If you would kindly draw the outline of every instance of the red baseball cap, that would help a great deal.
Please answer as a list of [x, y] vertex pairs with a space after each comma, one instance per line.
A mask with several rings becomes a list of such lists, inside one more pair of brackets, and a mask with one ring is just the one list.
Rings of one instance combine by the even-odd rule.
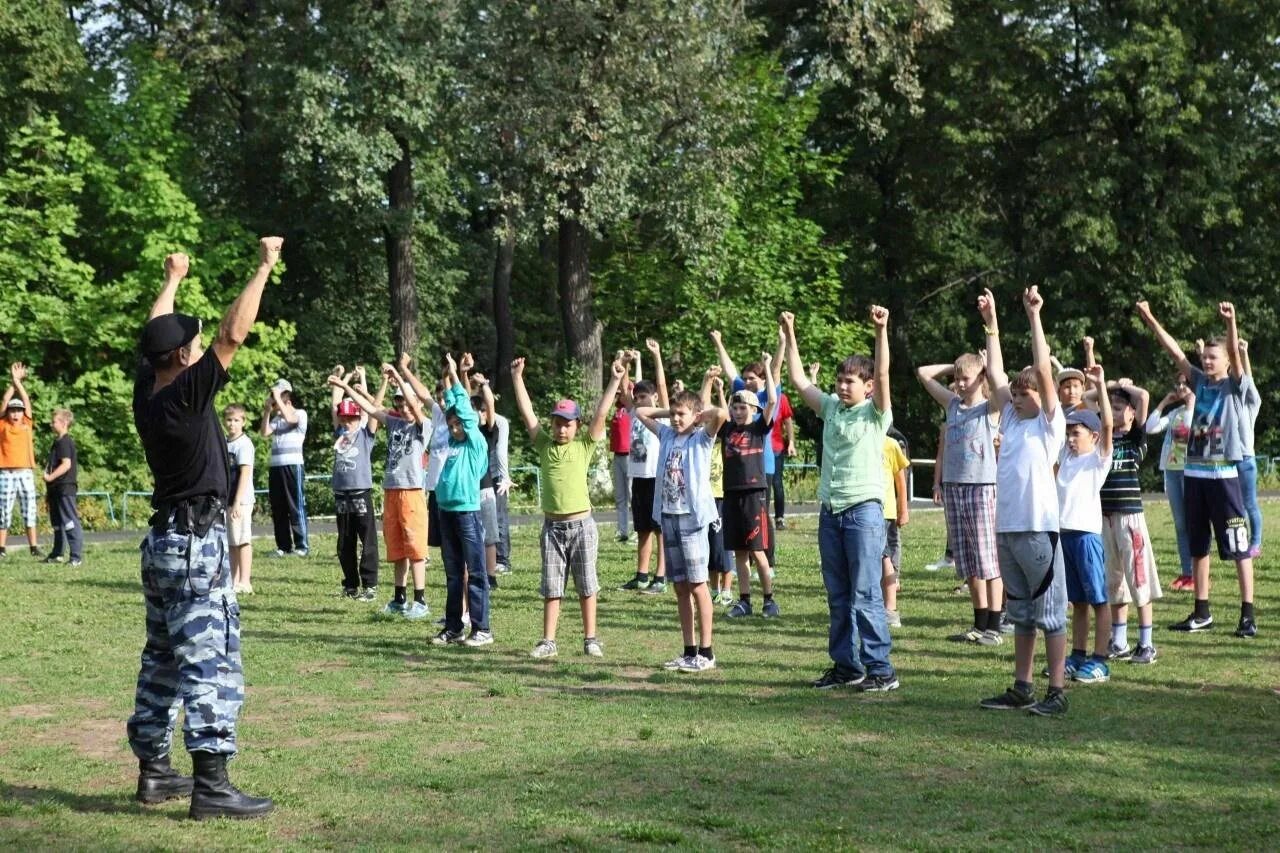
[[555, 405], [551, 413], [551, 417], [560, 417], [569, 420], [577, 420], [581, 417], [579, 408], [576, 402], [570, 399], [561, 399]]

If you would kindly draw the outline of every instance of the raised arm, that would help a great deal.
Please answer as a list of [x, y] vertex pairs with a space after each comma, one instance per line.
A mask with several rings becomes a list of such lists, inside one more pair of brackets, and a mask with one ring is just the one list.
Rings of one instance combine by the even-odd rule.
[[282, 399], [281, 392], [273, 388], [271, 391], [275, 404], [285, 422], [296, 427], [299, 421], [299, 417], [297, 411], [293, 405], [291, 400]]
[[456, 375], [460, 378], [460, 382], [469, 397], [474, 392], [474, 388], [472, 380], [471, 373], [474, 368], [474, 356], [469, 352], [463, 352], [457, 365]]
[[[18, 362], [11, 366], [11, 379], [13, 392], [23, 404], [26, 417], [33, 418], [33, 411], [28, 394], [23, 383], [28, 374], [28, 370], [24, 363]], [[7, 408], [8, 399], [4, 401]]]
[[1031, 328], [1033, 361], [1042, 412], [1047, 420], [1052, 418], [1058, 406], [1055, 380], [1049, 357], [1049, 348], [1045, 336], [1041, 316], [1041, 310], [1044, 304], [1043, 296], [1039, 294], [1037, 285], [1024, 290], [1023, 301]]
[[615, 360], [611, 366], [610, 380], [604, 392], [598, 400], [592, 420], [588, 428], [588, 435], [593, 442], [599, 442], [605, 437], [608, 414], [609, 410], [612, 405], [620, 385], [627, 375], [627, 368], [621, 361]]
[[264, 436], [271, 436], [273, 432], [271, 424], [271, 413], [275, 403], [275, 393], [269, 390], [264, 406], [263, 414], [260, 425], [260, 434]]
[[472, 383], [481, 389], [481, 395], [485, 402], [486, 411], [480, 422], [487, 427], [491, 427], [497, 422], [496, 401], [489, 380], [482, 373], [471, 373]]
[[265, 237], [260, 240], [259, 265], [241, 293], [233, 302], [223, 317], [212, 348], [225, 369], [229, 367], [239, 347], [244, 343], [256, 320], [262, 294], [267, 281], [280, 258], [283, 241], [281, 237]]
[[1087, 368], [1085, 372], [1098, 394], [1099, 410], [1099, 415], [1101, 423], [1100, 442], [1100, 448], [1103, 455], [1110, 456], [1113, 452], [1114, 417], [1107, 390], [1102, 366], [1095, 363]]
[[718, 330], [713, 330], [709, 333], [717, 352], [717, 356], [725, 376], [730, 382], [739, 378], [739, 373], [737, 368], [728, 353], [723, 344], [721, 334]]
[[1082, 338], [1082, 346], [1084, 358], [1084, 365], [1086, 369], [1093, 366], [1097, 363], [1095, 356], [1094, 339], [1088, 335]]
[[1137, 397], [1134, 420], [1134, 424], [1145, 424], [1150, 408], [1150, 394], [1146, 389], [1134, 384], [1128, 379], [1121, 379], [1114, 384], [1125, 388]]
[[1238, 382], [1246, 373], [1240, 350], [1237, 323], [1237, 316], [1235, 306], [1230, 302], [1220, 302], [1218, 308], [1219, 315], [1223, 318], [1226, 331], [1226, 344], [1228, 355], [1230, 359], [1230, 373], [1233, 379]]
[[174, 253], [167, 256], [164, 261], [164, 284], [154, 303], [149, 315], [149, 319], [168, 314], [173, 313], [175, 301], [176, 292], [181, 282], [187, 275], [189, 271], [189, 257], [183, 253]]
[[942, 383], [941, 379], [954, 371], [954, 364], [932, 364], [919, 367], [916, 371], [917, 378], [922, 384], [929, 395], [941, 406], [945, 409], [950, 405], [951, 400], [957, 396], [952, 390]]
[[778, 385], [773, 380], [773, 356], [766, 351], [761, 354], [762, 363], [764, 367], [766, 376], [766, 404], [763, 414], [765, 422], [772, 425], [777, 416], [779, 404]]
[[325, 381], [333, 387], [338, 395], [344, 393], [352, 399], [370, 417], [379, 423], [385, 423], [386, 412], [364, 393], [350, 385], [343, 376], [331, 374]]
[[712, 406], [714, 407], [704, 408], [699, 416], [704, 430], [714, 440], [729, 417], [728, 408]]
[[[332, 423], [336, 428], [339, 424], [338, 407], [342, 400], [344, 395], [342, 388], [337, 384], [332, 382], [328, 382], [331, 389], [331, 401], [330, 410]], [[338, 364], [331, 372], [328, 378], [339, 378], [348, 383], [350, 382], [351, 377], [346, 374], [342, 365]]]
[[802, 400], [816, 413], [821, 414], [823, 402], [823, 393], [808, 378], [805, 374], [803, 361], [799, 352], [794, 327], [794, 314], [784, 311], [780, 316], [780, 326], [786, 338], [788, 367], [791, 380]]
[[1178, 369], [1188, 376], [1192, 375], [1191, 365], [1189, 360], [1179, 344], [1161, 325], [1150, 310], [1149, 303], [1144, 300], [1136, 302], [1135, 307], [1140, 317], [1156, 337], [1161, 346], [1173, 360]]
[[887, 329], [889, 318], [889, 311], [881, 306], [873, 305], [870, 310], [870, 318], [875, 328], [875, 371], [873, 397], [875, 408], [882, 413], [890, 410], [890, 380], [889, 367], [890, 353]]
[[721, 370], [720, 366], [712, 366], [705, 371], [699, 395], [705, 409], [713, 406], [711, 397], [712, 387], [716, 379], [720, 378]]
[[655, 367], [655, 380], [659, 405], [665, 408], [669, 407], [669, 397], [664, 366], [659, 343], [656, 339], [648, 338], [645, 343], [646, 348], [653, 356]]
[[540, 430], [540, 426], [536, 416], [523, 379], [523, 373], [525, 366], [525, 358], [520, 357], [513, 360], [510, 369], [517, 411], [523, 423], [530, 438], [536, 440]]
[[1011, 399], [1008, 386], [1009, 382], [1004, 366], [1000, 341], [995, 299], [990, 289], [985, 289], [977, 300], [977, 307], [984, 326], [985, 342], [985, 368], [990, 394], [990, 405], [993, 410], [999, 412]]
[[1240, 354], [1243, 372], [1246, 375], [1253, 376], [1248, 348], [1248, 342], [1244, 339], [1238, 339], [1238, 349]]
[[[420, 412], [424, 413], [430, 410], [435, 402], [431, 393], [410, 368], [411, 359], [408, 353], [401, 353], [398, 362], [398, 370], [394, 372], [392, 379], [403, 386], [406, 381], [409, 388], [418, 398], [421, 402]], [[406, 401], [413, 395], [406, 393]], [[421, 421], [425, 422], [428, 418], [423, 417]], [[455, 372], [452, 378], [457, 381]]]

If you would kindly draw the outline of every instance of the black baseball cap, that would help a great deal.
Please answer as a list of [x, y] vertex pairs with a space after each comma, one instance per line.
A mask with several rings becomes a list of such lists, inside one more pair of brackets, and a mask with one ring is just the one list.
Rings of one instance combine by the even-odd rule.
[[144, 328], [141, 339], [141, 348], [144, 355], [153, 357], [163, 355], [188, 344], [201, 332], [202, 324], [200, 319], [185, 314], [171, 313], [158, 316], [148, 321]]

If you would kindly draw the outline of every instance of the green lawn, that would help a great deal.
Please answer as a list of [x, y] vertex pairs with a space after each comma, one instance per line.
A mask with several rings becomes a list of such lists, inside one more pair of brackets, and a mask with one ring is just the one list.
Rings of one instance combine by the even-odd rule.
[[[941, 515], [920, 512], [905, 532], [903, 619], [893, 651], [903, 688], [887, 695], [813, 691], [806, 683], [825, 667], [825, 607], [817, 561], [814, 519], [798, 519], [781, 537], [778, 591], [784, 619], [716, 623], [718, 670], [694, 676], [663, 673], [659, 664], [680, 649], [674, 599], [610, 591], [632, 572], [632, 553], [602, 533], [600, 623], [606, 659], [583, 658], [577, 607], [564, 608], [560, 659], [534, 661], [526, 655], [541, 633], [535, 529], [518, 529], [514, 572], [495, 595], [493, 647], [436, 649], [426, 641], [434, 625], [375, 620], [375, 607], [336, 599], [339, 574], [328, 539], [305, 561], [258, 558], [254, 596], [241, 602], [247, 693], [233, 778], [251, 793], [274, 796], [279, 809], [264, 821], [197, 824], [185, 821], [185, 802], [145, 810], [132, 801], [136, 767], [124, 739], [144, 627], [135, 547], [91, 545], [84, 569], [38, 565], [16, 549], [0, 565], [0, 844], [6, 848], [616, 848], [672, 845], [689, 848], [1267, 847], [1280, 826], [1280, 585], [1262, 561], [1258, 597], [1260, 637], [1251, 643], [1231, 636], [1239, 604], [1233, 571], [1216, 565], [1218, 631], [1180, 637], [1163, 628], [1188, 612], [1189, 595], [1171, 592], [1157, 608], [1159, 662], [1151, 668], [1117, 664], [1110, 684], [1073, 687], [1065, 720], [978, 710], [977, 699], [1003, 690], [1011, 679], [1012, 643], [991, 649], [954, 645], [944, 639], [970, 617], [967, 598], [952, 595], [953, 578], [920, 569], [941, 550]], [[1150, 512], [1165, 584], [1177, 573], [1168, 513], [1157, 503]], [[444, 610], [439, 563], [430, 569], [428, 596], [434, 614]], [[1265, 506], [1272, 530], [1280, 529], [1280, 508]]]

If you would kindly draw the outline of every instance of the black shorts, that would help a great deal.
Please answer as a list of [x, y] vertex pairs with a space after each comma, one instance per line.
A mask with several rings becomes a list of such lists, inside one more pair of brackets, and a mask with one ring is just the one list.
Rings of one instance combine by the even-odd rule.
[[441, 521], [437, 502], [434, 490], [428, 492], [428, 532], [427, 545], [430, 547], [442, 547], [441, 526]]
[[716, 498], [717, 517], [707, 526], [707, 532], [709, 544], [709, 572], [713, 574], [727, 572], [725, 564], [722, 515], [723, 511], [723, 502], [722, 498]]
[[723, 530], [725, 549], [732, 551], [767, 551], [770, 546], [770, 519], [767, 508], [767, 497], [765, 488], [739, 491], [726, 491], [723, 501]]
[[889, 558], [895, 572], [900, 569], [901, 557], [901, 547], [899, 529], [895, 520], [886, 519], [885, 523], [886, 533], [886, 543], [882, 554], [883, 558]]
[[631, 485], [631, 503], [633, 528], [638, 533], [649, 531], [660, 532], [661, 528], [660, 523], [652, 517], [652, 513], [656, 482], [656, 478], [633, 478]]
[[1210, 550], [1210, 532], [1216, 539], [1220, 558], [1224, 560], [1240, 560], [1248, 557], [1250, 548], [1250, 532], [1238, 478], [1212, 479], [1184, 476], [1184, 497], [1188, 548], [1192, 558], [1209, 556]]

